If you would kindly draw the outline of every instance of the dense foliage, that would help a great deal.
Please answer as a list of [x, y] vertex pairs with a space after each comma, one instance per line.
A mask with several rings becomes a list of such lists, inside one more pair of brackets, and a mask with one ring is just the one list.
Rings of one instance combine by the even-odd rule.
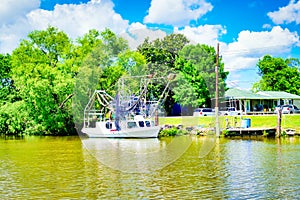
[[9, 117], [18, 117], [19, 114], [24, 115], [20, 121], [22, 126], [17, 126], [22, 130], [13, 129], [9, 133], [13, 134], [22, 131], [29, 134], [71, 134], [75, 132], [73, 124], [70, 106], [71, 102], [64, 101], [68, 96], [72, 94], [73, 88], [73, 78], [75, 77], [77, 66], [68, 61], [73, 58], [73, 46], [67, 35], [50, 26], [47, 30], [41, 31], [34, 31], [28, 35], [28, 40], [23, 40], [18, 48], [13, 51], [11, 58], [11, 76], [13, 80], [20, 100], [12, 103], [11, 108], [16, 108]]
[[[214, 75], [215, 59], [216, 52], [213, 47], [202, 45], [188, 45], [189, 41], [181, 34], [171, 34], [162, 39], [158, 39], [151, 42], [147, 39], [140, 45], [136, 51], [131, 51], [128, 46], [127, 41], [117, 36], [111, 31], [107, 29], [102, 32], [91, 30], [86, 34], [73, 41], [63, 32], [54, 27], [49, 27], [45, 30], [37, 30], [30, 33], [26, 39], [21, 41], [19, 46], [9, 55], [0, 55], [0, 134], [68, 135], [77, 133], [75, 128], [79, 128], [82, 121], [83, 109], [93, 91], [97, 89], [104, 89], [113, 96], [115, 95], [115, 86], [121, 76], [128, 75], [152, 74], [165, 77], [170, 73], [177, 74], [176, 84], [172, 84], [172, 90], [165, 104], [170, 108], [177, 102], [184, 106], [190, 104], [194, 106], [210, 106], [210, 99], [214, 97], [212, 84], [206, 84], [215, 81]], [[150, 86], [155, 92], [154, 96], [158, 97], [164, 87], [164, 82], [158, 82]], [[220, 61], [220, 87], [224, 87], [227, 74], [224, 70], [224, 65]]]
[[[181, 34], [171, 34], [162, 39], [157, 39], [151, 42], [146, 39], [143, 44], [138, 47], [138, 51], [144, 55], [148, 64], [148, 69], [150, 73], [155, 73], [165, 77], [170, 73], [174, 73], [178, 76], [171, 86], [172, 89], [165, 103], [165, 107], [168, 114], [172, 114], [171, 110], [175, 103], [178, 103], [182, 106], [188, 109], [186, 114], [191, 114], [192, 107], [208, 107], [212, 106], [212, 100], [215, 95], [215, 83], [216, 79], [215, 75], [216, 57], [216, 52], [214, 48], [206, 45], [190, 45], [189, 42], [185, 36]], [[225, 83], [228, 73], [224, 71], [224, 65], [219, 58], [219, 90], [220, 92], [219, 96], [223, 96], [225, 89]], [[158, 84], [156, 87], [156, 93], [159, 94], [163, 89], [163, 85]]]
[[4, 104], [8, 101], [13, 101], [13, 100], [15, 96], [15, 89], [13, 85], [13, 81], [10, 76], [11, 70], [10, 59], [11, 61], [11, 56], [7, 54], [8, 55], [1, 55], [0, 53], [0, 89], [1, 87], [0, 94], [0, 105]]
[[[179, 52], [179, 56], [176, 63], [176, 68], [184, 79], [180, 81], [182, 82], [175, 89], [175, 94], [174, 96], [176, 100], [181, 102], [182, 105], [190, 105], [194, 107], [201, 106], [212, 107], [212, 100], [215, 96], [216, 86], [216, 75], [215, 71], [216, 63], [216, 53], [214, 48], [204, 45], [196, 44], [198, 45], [187, 45]], [[227, 77], [228, 73], [224, 71], [224, 65], [220, 59], [218, 68], [219, 74], [218, 85], [219, 93], [219, 97], [224, 96], [225, 88], [225, 81]], [[186, 93], [187, 88], [190, 92]]]
[[[80, 71], [86, 70], [92, 65], [98, 66], [98, 73], [95, 80], [97, 86], [107, 87], [118, 79], [122, 74], [122, 70], [110, 65], [114, 62], [111, 55], [117, 57], [118, 52], [128, 49], [126, 42], [118, 38], [108, 29], [100, 33], [94, 30], [92, 30], [81, 38], [78, 38], [76, 43], [72, 42], [65, 33], [53, 27], [49, 27], [47, 30], [37, 31], [33, 31], [28, 35], [28, 39], [24, 40], [20, 43], [19, 47], [14, 50], [11, 56], [5, 56], [1, 55], [1, 103], [0, 111], [1, 115], [0, 126], [0, 132], [7, 134], [37, 134], [44, 135], [48, 134], [57, 135], [68, 135], [77, 133], [75, 127], [73, 118], [74, 112], [73, 106], [76, 101], [72, 101], [74, 94], [74, 85]], [[90, 78], [85, 86], [89, 86]], [[107, 71], [106, 66], [112, 68]], [[85, 71], [81, 74], [89, 74]], [[87, 91], [84, 96], [88, 96]], [[101, 74], [107, 75], [102, 77]]]
[[[181, 34], [171, 34], [161, 39], [157, 39], [151, 42], [147, 39], [138, 47], [138, 51], [145, 57], [147, 64], [147, 69], [149, 74], [154, 74], [158, 77], [166, 77], [170, 74], [176, 74], [175, 65], [176, 60], [178, 57], [178, 52], [189, 42], [185, 36]], [[169, 116], [172, 112], [172, 108], [175, 103], [175, 99], [173, 98], [174, 92], [172, 89], [164, 102], [164, 108]], [[158, 98], [164, 89], [166, 82], [158, 82], [152, 86], [151, 90], [155, 92], [152, 93]]]
[[261, 60], [260, 59], [257, 65], [259, 69], [259, 75], [262, 77], [261, 80], [253, 85], [253, 90], [257, 91], [261, 90], [264, 91], [285, 91], [294, 94], [300, 95], [300, 60], [293, 58], [286, 59], [280, 58], [275, 58], [269, 55], [265, 55]]

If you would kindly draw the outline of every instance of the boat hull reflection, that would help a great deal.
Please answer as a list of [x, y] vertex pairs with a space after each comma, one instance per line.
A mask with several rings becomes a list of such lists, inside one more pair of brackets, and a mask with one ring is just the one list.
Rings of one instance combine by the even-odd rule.
[[110, 138], [88, 138], [82, 139], [83, 147], [102, 164], [110, 168], [124, 172], [129, 173], [146, 173], [154, 171], [159, 170], [173, 162], [179, 158], [186, 150], [191, 143], [191, 139], [188, 137], [175, 137], [168, 141], [155, 138], [140, 139], [132, 138], [128, 139]]

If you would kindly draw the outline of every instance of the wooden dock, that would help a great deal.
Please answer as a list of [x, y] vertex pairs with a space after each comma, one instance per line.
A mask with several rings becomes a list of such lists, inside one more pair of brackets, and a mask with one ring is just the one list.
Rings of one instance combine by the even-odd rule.
[[226, 129], [227, 133], [226, 135], [229, 136], [264, 136], [262, 135], [269, 136], [275, 136], [276, 132], [276, 128], [228, 128], [230, 129]]

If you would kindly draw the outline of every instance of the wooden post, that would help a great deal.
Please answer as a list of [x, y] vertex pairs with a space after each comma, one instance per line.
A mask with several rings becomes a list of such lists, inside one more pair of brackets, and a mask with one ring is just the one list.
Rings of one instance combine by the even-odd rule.
[[276, 137], [278, 137], [278, 139], [281, 135], [281, 122], [282, 112], [281, 108], [278, 109], [277, 118], [277, 124]]
[[156, 108], [155, 115], [155, 126], [158, 126], [159, 124], [158, 110]]
[[229, 127], [229, 121], [227, 117], [226, 118], [226, 129], [230, 128]]

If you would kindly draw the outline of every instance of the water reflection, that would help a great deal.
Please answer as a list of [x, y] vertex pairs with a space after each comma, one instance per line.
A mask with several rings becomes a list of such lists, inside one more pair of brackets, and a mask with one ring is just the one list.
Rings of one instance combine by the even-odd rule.
[[103, 164], [113, 169], [128, 173], [148, 173], [152, 171], [159, 170], [170, 164], [178, 159], [188, 148], [192, 142], [192, 139], [189, 137], [173, 137], [166, 140], [159, 140], [158, 138], [140, 139], [122, 139], [90, 138], [82, 139], [83, 145], [89, 152], [93, 156], [99, 161]]

